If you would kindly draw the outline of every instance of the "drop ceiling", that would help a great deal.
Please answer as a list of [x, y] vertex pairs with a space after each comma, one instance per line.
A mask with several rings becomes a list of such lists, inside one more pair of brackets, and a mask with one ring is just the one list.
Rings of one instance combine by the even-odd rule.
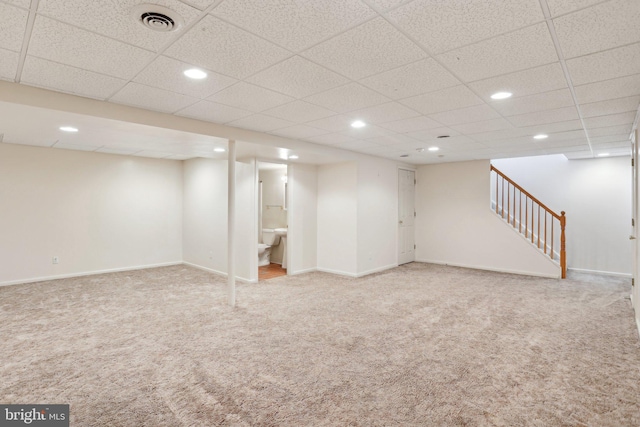
[[[59, 92], [257, 132], [313, 145], [342, 149], [416, 164], [562, 153], [571, 158], [589, 158], [605, 152], [614, 155], [629, 154], [629, 136], [637, 117], [640, 95], [640, 3], [636, 0], [228, 0], [150, 0], [171, 10], [183, 20], [174, 32], [157, 32], [143, 26], [132, 16], [132, 10], [145, 1], [29, 0], [0, 0], [0, 79]], [[36, 119], [14, 106], [4, 105], [0, 123], [3, 142], [170, 158], [211, 157], [210, 151], [219, 141], [157, 130], [149, 137], [135, 140], [123, 134], [132, 128], [105, 120], [85, 120], [80, 135], [57, 138], [37, 133]], [[188, 80], [182, 72], [195, 66], [209, 73], [204, 80]], [[514, 94], [510, 99], [493, 100], [490, 95], [503, 90]], [[349, 125], [356, 119], [368, 124], [357, 130]], [[532, 136], [543, 133], [549, 137], [538, 141]]]

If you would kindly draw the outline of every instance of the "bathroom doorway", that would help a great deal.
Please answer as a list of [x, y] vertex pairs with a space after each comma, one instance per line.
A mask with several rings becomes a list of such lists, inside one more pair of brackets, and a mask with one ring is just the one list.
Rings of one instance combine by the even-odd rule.
[[287, 274], [287, 245], [288, 223], [288, 165], [268, 162], [258, 162], [258, 228], [258, 280], [261, 281]]

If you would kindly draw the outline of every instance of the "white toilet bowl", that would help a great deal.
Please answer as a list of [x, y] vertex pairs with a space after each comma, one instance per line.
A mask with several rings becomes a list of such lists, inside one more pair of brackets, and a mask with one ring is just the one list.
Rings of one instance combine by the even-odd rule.
[[262, 243], [258, 243], [258, 265], [261, 266], [270, 265], [271, 246]]
[[270, 265], [271, 246], [280, 244], [280, 236], [275, 233], [274, 229], [268, 229], [266, 228], [262, 230], [262, 238], [264, 243], [258, 243], [258, 265], [261, 266]]

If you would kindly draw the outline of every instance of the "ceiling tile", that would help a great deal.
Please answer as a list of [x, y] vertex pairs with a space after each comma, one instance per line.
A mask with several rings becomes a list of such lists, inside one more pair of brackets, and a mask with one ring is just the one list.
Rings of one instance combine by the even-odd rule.
[[[150, 50], [157, 51], [175, 37], [176, 33], [155, 31], [145, 27], [131, 15], [133, 7], [142, 3], [138, 0], [98, 1], [88, 2], [84, 0], [40, 0], [38, 6], [38, 15], [47, 16], [74, 26]], [[153, 3], [168, 8], [184, 20], [184, 26], [191, 23], [199, 16], [200, 11], [175, 0], [154, 0]], [[182, 30], [178, 29], [178, 33]]]
[[27, 56], [24, 66], [21, 78], [21, 83], [73, 94], [81, 96], [104, 100], [120, 89], [126, 84], [126, 80], [121, 79], [49, 61], [30, 56]]
[[[333, 132], [337, 132], [346, 131], [352, 129], [351, 124], [356, 118], [348, 115], [335, 115], [306, 123], [311, 126], [316, 127], [327, 130]], [[372, 126], [368, 126], [362, 129], [353, 129], [357, 131], [363, 131], [361, 130], [369, 128]]]
[[5, 2], [18, 6], [22, 7], [27, 9], [30, 8], [31, 2], [31, 0], [5, 0]]
[[286, 104], [264, 111], [264, 114], [292, 121], [298, 123], [303, 123], [331, 116], [335, 114], [334, 112], [319, 106], [298, 100], [290, 103]]
[[417, 0], [388, 13], [389, 18], [398, 24], [401, 28], [426, 47], [433, 53], [440, 53], [524, 27], [544, 20], [544, 16], [537, 0], [475, 0], [453, 1]]
[[456, 124], [469, 123], [498, 118], [501, 116], [487, 104], [482, 104], [480, 105], [434, 114], [429, 117], [447, 126]]
[[391, 101], [387, 97], [356, 83], [351, 83], [347, 85], [342, 86], [317, 94], [308, 97], [304, 99], [305, 101], [342, 113], [388, 102]]
[[505, 129], [509, 129], [513, 126], [506, 119], [502, 118], [495, 119], [471, 123], [453, 125], [452, 128], [464, 134], [473, 134], [477, 133], [493, 131]]
[[640, 42], [630, 45], [593, 54], [568, 60], [566, 63], [574, 85], [580, 85], [640, 73]]
[[58, 142], [52, 146], [54, 148], [83, 151], [94, 151], [101, 147], [100, 146], [96, 146], [84, 144], [77, 144], [61, 142]]
[[272, 131], [271, 133], [281, 136], [296, 139], [304, 139], [328, 133], [327, 131], [305, 125], [296, 125], [294, 126], [280, 129]]
[[227, 125], [239, 128], [263, 132], [266, 132], [294, 125], [294, 122], [260, 114], [255, 114], [244, 118], [227, 123]]
[[581, 104], [596, 102], [611, 99], [621, 98], [640, 94], [640, 74], [633, 75], [584, 85], [574, 87], [578, 102]]
[[121, 148], [116, 148], [102, 147], [95, 151], [97, 152], [107, 154], [128, 155], [130, 155], [139, 151], [141, 150], [129, 150]]
[[528, 135], [534, 135], [540, 133], [544, 133], [551, 134], [549, 133], [577, 130], [583, 129], [582, 122], [579, 120], [570, 120], [566, 121], [562, 121], [546, 123], [527, 127], [520, 128]]
[[308, 50], [304, 51], [302, 55], [335, 71], [354, 79], [358, 79], [392, 69], [401, 65], [413, 62], [425, 57], [426, 55], [422, 50], [382, 18], [377, 18], [339, 35]]
[[584, 123], [588, 130], [595, 128], [606, 127], [621, 125], [628, 125], [633, 124], [636, 115], [636, 111], [631, 111], [629, 112], [621, 113], [604, 116], [594, 117], [584, 119]]
[[182, 61], [206, 68], [220, 73], [240, 79], [251, 75], [280, 61], [289, 56], [290, 52], [254, 35], [211, 16], [207, 16], [203, 19], [165, 51], [166, 55]]
[[393, 146], [401, 144], [414, 143], [417, 141], [413, 138], [409, 137], [404, 134], [399, 134], [395, 133], [384, 136], [380, 136], [366, 139], [368, 141], [377, 144], [381, 146]]
[[210, 6], [216, 3], [220, 3], [220, 0], [179, 0], [184, 3], [189, 4], [199, 9], [204, 10]]
[[[28, 54], [60, 63], [83, 69], [126, 79], [133, 77], [141, 68], [153, 58], [154, 54], [148, 51], [43, 17], [37, 17], [29, 46]], [[95, 51], [99, 46], [99, 52]]]
[[326, 134], [307, 138], [309, 141], [320, 144], [327, 145], [331, 145], [348, 142], [354, 141], [356, 139], [351, 137], [337, 133], [329, 133], [331, 134]]
[[244, 117], [250, 116], [252, 112], [232, 107], [203, 100], [198, 102], [183, 109], [175, 114], [178, 115], [193, 118], [200, 120], [217, 123], [225, 123], [240, 119]]
[[505, 99], [497, 101], [493, 101], [490, 105], [504, 115], [509, 116], [517, 115], [550, 109], [572, 106], [574, 103], [573, 98], [569, 89], [562, 89], [531, 95]]
[[294, 98], [262, 87], [243, 82], [240, 82], [209, 97], [208, 100], [235, 107], [251, 111], [258, 112], [290, 102], [294, 100]]
[[19, 61], [19, 55], [18, 53], [3, 49], [0, 49], [0, 79], [13, 81], [15, 79], [18, 65]]
[[412, 132], [442, 127], [442, 124], [432, 119], [425, 116], [420, 116], [411, 118], [394, 121], [381, 124], [381, 126], [392, 131], [401, 133]]
[[25, 32], [28, 15], [27, 11], [13, 6], [2, 3], [0, 3], [0, 16], [2, 16], [2, 25], [0, 25], [0, 48], [11, 50], [17, 52], [21, 51], [23, 38]]
[[632, 111], [637, 111], [640, 103], [640, 96], [632, 96], [634, 97], [629, 97], [598, 102], [580, 105], [580, 110], [584, 118], [614, 114]]
[[361, 83], [393, 99], [400, 99], [418, 95], [429, 92], [458, 85], [462, 83], [432, 58], [428, 58], [363, 79]]
[[579, 119], [576, 107], [572, 106], [557, 109], [541, 111], [508, 117], [508, 119], [514, 126], [521, 127], [532, 126], [550, 123], [566, 121]]
[[439, 60], [465, 82], [469, 82], [526, 69], [558, 61], [557, 53], [545, 22], [471, 45], [466, 46], [437, 56]]
[[173, 154], [172, 153], [149, 150], [142, 150], [144, 151], [140, 151], [133, 154], [135, 156], [153, 158], [164, 158], [169, 157]]
[[337, 144], [336, 147], [342, 149], [361, 152], [365, 152], [371, 149], [376, 149], [380, 147], [377, 144], [362, 140], [357, 140], [359, 141], [355, 141]]
[[513, 93], [515, 97], [519, 97], [568, 87], [561, 65], [558, 63], [554, 63], [531, 69], [503, 75], [470, 83], [469, 87], [477, 93], [486, 101], [491, 103], [496, 102], [489, 97], [493, 94], [500, 91], [507, 91]]
[[426, 115], [451, 110], [482, 104], [483, 102], [481, 99], [465, 86], [461, 85], [401, 100], [400, 102]]
[[358, 139], [367, 139], [389, 135], [390, 131], [379, 126], [373, 125], [369, 125], [363, 128], [354, 128], [349, 125], [345, 130], [341, 131], [342, 134]]
[[348, 79], [337, 74], [327, 69], [298, 56], [294, 56], [261, 72], [250, 78], [246, 81], [298, 98], [302, 98], [317, 93], [348, 83]]
[[359, 0], [331, 0], [315, 1], [293, 0], [264, 0], [260, 1], [248, 0], [236, 0], [224, 2], [213, 10], [213, 14], [223, 19], [288, 49], [296, 52], [313, 45], [356, 24], [374, 16], [375, 12]]
[[593, 146], [597, 145], [611, 143], [623, 142], [630, 145], [630, 136], [629, 132], [624, 134], [610, 135], [606, 136], [596, 137], [591, 137], [590, 135], [590, 140]]
[[565, 58], [571, 58], [640, 41], [640, 28], [637, 24], [640, 20], [640, 3], [636, 0], [612, 0], [552, 20]]
[[150, 87], [136, 83], [130, 81], [126, 86], [110, 99], [111, 102], [119, 103], [167, 113], [172, 113], [181, 109], [197, 101], [197, 99], [156, 88]]
[[516, 128], [512, 128], [510, 129], [505, 129], [501, 130], [484, 132], [476, 133], [467, 133], [466, 135], [471, 138], [478, 142], [482, 142], [497, 141], [508, 139], [518, 138], [528, 134], [533, 135], [533, 132], [529, 133], [526, 129]]
[[621, 134], [626, 134], [628, 137], [630, 134], [633, 126], [626, 124], [628, 125], [619, 125], [615, 126], [603, 127], [588, 130], [589, 138], [605, 137], [605, 136]]
[[406, 3], [413, 0], [369, 0], [368, 3], [374, 7], [381, 11], [385, 11], [392, 8], [396, 7], [404, 3]]
[[547, 0], [548, 5], [552, 16], [557, 16], [580, 9], [590, 6], [601, 1], [602, 0]]
[[185, 70], [193, 68], [190, 64], [184, 63], [171, 58], [159, 56], [139, 74], [135, 77], [134, 81], [145, 85], [163, 89], [168, 89], [174, 92], [198, 98], [204, 98], [229, 86], [237, 82], [237, 80], [205, 69], [208, 74], [206, 78], [201, 80], [188, 78], [183, 74]]
[[351, 112], [350, 114], [367, 123], [378, 124], [420, 116], [419, 113], [396, 102], [391, 102]]
[[424, 140], [433, 140], [448, 139], [446, 138], [437, 138], [441, 136], [449, 135], [449, 137], [459, 136], [460, 132], [448, 127], [440, 127], [436, 128], [407, 133], [406, 135], [417, 140], [423, 141]]

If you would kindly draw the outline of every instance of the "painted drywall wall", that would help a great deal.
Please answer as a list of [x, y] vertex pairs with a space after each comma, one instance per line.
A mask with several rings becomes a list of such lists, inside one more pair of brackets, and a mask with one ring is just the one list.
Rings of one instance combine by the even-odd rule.
[[357, 258], [358, 244], [357, 239], [358, 165], [355, 161], [336, 164], [318, 166], [318, 192], [317, 237], [318, 241], [317, 254], [318, 270], [352, 276], [357, 276]]
[[[183, 257], [185, 262], [222, 274], [227, 273], [227, 203], [228, 185], [226, 160], [192, 159], [184, 161], [183, 224]], [[254, 165], [236, 162], [236, 274], [238, 278], [249, 281], [257, 281], [257, 231], [254, 219], [255, 207], [255, 182]]]
[[397, 266], [398, 198], [398, 169], [396, 163], [381, 159], [373, 159], [358, 162], [358, 177], [357, 232], [358, 244], [357, 249], [358, 275], [363, 275]]
[[511, 228], [489, 208], [490, 164], [488, 160], [473, 161], [420, 166], [417, 170], [416, 205], [416, 260], [475, 268], [551, 277], [560, 277], [560, 268]]
[[288, 260], [287, 266], [288, 274], [292, 275], [315, 270], [317, 266], [318, 226], [318, 167], [311, 165], [294, 164], [289, 166], [288, 179], [289, 203], [289, 229], [287, 241], [288, 249], [287, 248]]
[[[176, 161], [5, 144], [0, 145], [0, 283], [5, 284], [49, 278], [182, 262], [182, 162]], [[54, 265], [51, 259], [55, 256], [59, 257], [59, 263]]]
[[631, 170], [630, 157], [620, 157], [577, 160], [569, 160], [562, 155], [495, 160], [491, 162], [499, 169], [556, 212], [565, 211], [567, 216], [567, 263], [569, 268], [621, 274], [632, 274], [632, 247], [629, 238], [631, 231]]

